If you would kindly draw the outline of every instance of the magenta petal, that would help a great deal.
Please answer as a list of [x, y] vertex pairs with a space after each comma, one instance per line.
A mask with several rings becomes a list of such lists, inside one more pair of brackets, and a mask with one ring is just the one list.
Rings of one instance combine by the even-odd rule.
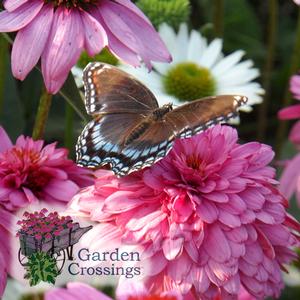
[[3, 152], [10, 149], [13, 146], [11, 141], [6, 132], [3, 128], [3, 127], [0, 126], [0, 152]]
[[81, 15], [82, 21], [84, 28], [85, 36], [85, 40], [84, 45], [87, 52], [90, 56], [93, 56], [99, 53], [108, 43], [108, 41], [106, 33], [104, 29], [100, 23], [93, 17], [89, 14], [82, 10]]
[[165, 239], [162, 246], [165, 257], [169, 260], [173, 260], [177, 258], [182, 252], [184, 240], [184, 238], [180, 238], [174, 239], [169, 238]]
[[79, 189], [77, 185], [73, 182], [69, 180], [65, 180], [65, 181], [60, 180], [52, 179], [48, 184], [45, 189], [45, 192], [54, 198], [58, 200], [64, 201], [68, 201], [77, 193]]
[[29, 1], [27, 0], [8, 0], [4, 1], [4, 5], [3, 3], [5, 9], [10, 12], [18, 8], [24, 4], [25, 3]]
[[300, 144], [300, 121], [297, 121], [292, 128], [289, 134], [289, 138], [292, 143], [296, 144]]
[[115, 2], [119, 3], [125, 7], [129, 9], [135, 13], [140, 17], [144, 19], [144, 20], [150, 24], [152, 23], [149, 20], [139, 8], [130, 1], [126, 0], [115, 0]]
[[24, 27], [34, 19], [35, 17], [39, 12], [43, 6], [45, 2], [36, 0], [37, 1], [29, 1], [20, 7], [14, 10], [13, 12], [5, 11], [0, 12], [0, 32], [11, 32], [16, 31]]
[[[290, 199], [296, 189], [296, 184], [298, 180], [300, 173], [299, 167], [300, 165], [300, 154], [298, 154], [289, 162], [287, 166], [284, 170], [282, 175], [280, 179], [280, 184], [279, 188], [283, 195], [288, 199]], [[300, 200], [299, 198], [298, 201]]]
[[125, 212], [134, 208], [142, 205], [141, 200], [137, 198], [131, 198], [129, 197], [133, 194], [131, 192], [119, 191], [118, 191], [106, 198], [104, 206], [103, 209], [104, 212], [114, 213]]
[[231, 250], [226, 237], [225, 236], [222, 230], [216, 225], [211, 225], [210, 228], [207, 233], [206, 238], [206, 243], [202, 242], [208, 255], [218, 262], [224, 262], [228, 260], [231, 256]]
[[48, 92], [52, 94], [56, 94], [60, 89], [62, 87], [68, 76], [69, 72], [65, 72], [67, 73], [63, 74], [59, 77], [55, 79], [53, 78], [49, 78], [45, 79], [45, 75], [44, 77], [45, 85], [47, 89]]
[[31, 70], [37, 63], [43, 51], [47, 41], [49, 34], [52, 22], [53, 16], [53, 9], [52, 5], [45, 5], [41, 10], [32, 22], [18, 32], [13, 45], [12, 54], [12, 70], [15, 77], [21, 80], [23, 80]]
[[166, 62], [171, 62], [171, 57], [167, 49], [158, 34], [152, 26], [142, 18], [130, 10], [122, 6], [106, 0], [101, 3], [100, 12], [106, 24], [117, 38], [128, 46], [132, 50], [138, 53], [148, 67], [151, 68], [151, 60]]
[[67, 77], [68, 73], [77, 61], [83, 48], [84, 40], [82, 29], [82, 24], [80, 14], [77, 10], [66, 10], [59, 8], [55, 11], [52, 28], [45, 50], [42, 55], [42, 71], [47, 87], [54, 83], [61, 83], [62, 79]]
[[294, 105], [281, 109], [278, 113], [278, 118], [282, 120], [295, 119], [299, 118], [300, 116], [300, 104], [296, 104], [298, 105]]

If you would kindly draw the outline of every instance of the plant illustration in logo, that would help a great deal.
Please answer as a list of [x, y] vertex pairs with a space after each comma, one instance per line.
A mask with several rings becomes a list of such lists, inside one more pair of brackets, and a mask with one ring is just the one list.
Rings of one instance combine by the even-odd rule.
[[55, 284], [55, 282], [56, 278], [59, 274], [55, 258], [52, 257], [48, 254], [44, 252], [37, 252], [32, 254], [28, 257], [28, 261], [25, 267], [26, 270], [25, 279], [29, 279], [30, 286], [32, 286], [36, 285], [42, 281], [50, 283]]
[[42, 281], [54, 284], [56, 278], [61, 272], [64, 266], [66, 259], [73, 260], [73, 246], [77, 243], [84, 233], [90, 230], [92, 226], [80, 228], [79, 223], [75, 223], [70, 216], [61, 216], [56, 212], [52, 212], [48, 213], [47, 209], [43, 209], [39, 212], [35, 212], [31, 213], [27, 212], [23, 213], [24, 219], [17, 222], [18, 225], [22, 227], [16, 232], [20, 242], [20, 247], [18, 255], [19, 262], [26, 270], [25, 278], [30, 280], [30, 285], [35, 285]]

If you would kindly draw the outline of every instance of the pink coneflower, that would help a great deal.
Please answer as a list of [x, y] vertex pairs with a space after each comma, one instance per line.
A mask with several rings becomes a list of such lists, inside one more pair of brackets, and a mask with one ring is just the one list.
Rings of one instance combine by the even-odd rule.
[[[299, 207], [300, 205], [300, 154], [297, 154], [291, 159], [286, 162], [284, 170], [280, 179], [280, 184], [279, 188], [282, 193], [286, 198], [290, 199], [295, 192]], [[299, 119], [293, 126], [289, 134], [289, 138], [292, 143], [300, 150], [300, 104], [297, 104], [281, 109], [278, 114], [279, 119], [284, 120]], [[292, 94], [295, 99], [300, 100], [300, 75], [293, 75], [290, 80], [290, 90]]]
[[[150, 168], [119, 179], [109, 171], [99, 171], [95, 186], [87, 188], [74, 198], [71, 207], [92, 220], [107, 224], [112, 232], [99, 231], [98, 241], [107, 236], [118, 236], [123, 243], [143, 246], [142, 264], [148, 266], [146, 284], [152, 291], [177, 290], [184, 295], [192, 291], [197, 299], [212, 299], [220, 294], [222, 299], [237, 296], [242, 286], [254, 297], [278, 296], [283, 286], [280, 269], [297, 256], [290, 248], [298, 243], [297, 237], [291, 232], [291, 228], [299, 230], [300, 226], [285, 210], [287, 202], [273, 185], [275, 170], [267, 165], [273, 159], [273, 152], [269, 146], [255, 142], [242, 145], [238, 143], [238, 136], [236, 130], [227, 126], [217, 126], [189, 139], [177, 140], [171, 152], [162, 160]], [[99, 242], [90, 239], [91, 247]], [[95, 230], [92, 234], [95, 239]]]
[[[282, 109], [278, 112], [278, 115], [279, 119], [283, 120], [300, 119], [300, 104], [296, 104]], [[295, 99], [300, 100], [300, 75], [295, 75], [291, 77], [290, 82], [290, 91]], [[291, 130], [289, 135], [289, 139], [296, 145], [300, 145], [300, 121], [297, 121]]]
[[18, 31], [14, 43], [12, 51], [12, 71], [16, 78], [23, 80], [41, 58], [42, 71], [46, 87], [50, 93], [56, 93], [65, 81], [71, 68], [75, 65], [84, 48], [91, 57], [98, 53], [106, 46], [120, 59], [134, 66], [138, 66], [141, 58], [150, 69], [152, 61], [170, 61], [170, 56], [159, 36], [143, 13], [129, 0], [53, 0], [46, 1], [42, 0], [5, 0], [4, 5], [6, 10], [0, 13], [0, 32], [11, 32]]
[[58, 201], [67, 202], [79, 191], [80, 187], [85, 187], [93, 182], [90, 172], [74, 164], [74, 162], [67, 158], [68, 153], [67, 149], [57, 149], [55, 143], [44, 146], [44, 141], [35, 141], [28, 137], [20, 136], [17, 140], [15, 145], [12, 144], [4, 129], [0, 127], [0, 138], [1, 142], [0, 149], [0, 206], [12, 211], [30, 204], [39, 200], [50, 201]]

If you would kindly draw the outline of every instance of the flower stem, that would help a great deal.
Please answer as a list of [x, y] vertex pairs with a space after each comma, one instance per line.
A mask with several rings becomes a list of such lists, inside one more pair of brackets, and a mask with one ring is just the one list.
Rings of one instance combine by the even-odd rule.
[[264, 68], [263, 75], [263, 86], [266, 92], [263, 103], [261, 104], [259, 109], [258, 124], [258, 139], [262, 141], [265, 137], [268, 123], [267, 115], [270, 96], [270, 90], [272, 70], [273, 70], [275, 52], [277, 36], [278, 24], [278, 0], [269, 0], [269, 16], [267, 32], [268, 37], [267, 42], [267, 55]]
[[213, 19], [215, 35], [218, 37], [222, 37], [223, 36], [224, 28], [224, 0], [213, 0]]
[[[289, 79], [295, 73], [296, 73], [300, 66], [300, 9], [299, 7], [298, 12], [296, 35], [294, 46], [292, 54], [291, 59], [289, 74]], [[276, 138], [276, 151], [277, 157], [280, 157], [283, 144], [285, 140], [287, 132], [288, 126], [288, 122], [286, 121], [280, 121], [277, 129]], [[288, 80], [287, 84], [284, 97], [282, 103], [282, 107], [286, 107], [286, 106], [290, 105], [292, 98], [289, 89], [289, 82]]]
[[32, 136], [35, 140], [43, 138], [47, 120], [52, 100], [52, 95], [47, 92], [44, 88], [42, 95], [41, 95], [37, 113], [33, 130], [33, 132]]
[[73, 141], [74, 137], [73, 132], [74, 111], [72, 107], [67, 103], [69, 102], [65, 102], [65, 132], [64, 141], [65, 147], [71, 150], [73, 146]]

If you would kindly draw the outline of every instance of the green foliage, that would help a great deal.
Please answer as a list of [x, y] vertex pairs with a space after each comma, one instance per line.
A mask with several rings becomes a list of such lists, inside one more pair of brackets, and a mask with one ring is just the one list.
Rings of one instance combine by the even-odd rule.
[[55, 284], [56, 277], [59, 275], [55, 259], [51, 257], [51, 256], [44, 252], [36, 252], [31, 255], [28, 259], [28, 263], [25, 267], [26, 270], [25, 279], [29, 279], [30, 286], [34, 286], [41, 282], [42, 281], [47, 282], [53, 284]]
[[190, 14], [190, 4], [188, 0], [140, 0], [136, 3], [142, 11], [148, 16], [152, 23], [157, 29], [160, 24], [165, 22], [177, 29], [182, 22], [187, 22]]
[[89, 62], [98, 61], [99, 61], [113, 65], [117, 65], [118, 63], [118, 59], [106, 48], [104, 48], [101, 52], [93, 57], [91, 57], [85, 52], [83, 52], [78, 62], [77, 63], [78, 66], [83, 69]]

